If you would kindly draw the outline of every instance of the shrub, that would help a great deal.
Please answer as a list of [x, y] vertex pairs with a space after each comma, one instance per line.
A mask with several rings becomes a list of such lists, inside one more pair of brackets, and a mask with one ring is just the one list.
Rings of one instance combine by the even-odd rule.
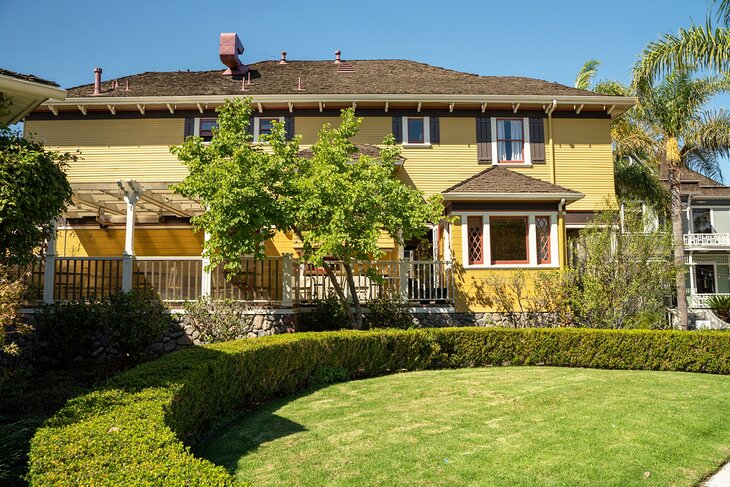
[[715, 295], [708, 299], [707, 304], [716, 315], [721, 319], [726, 322], [730, 322], [730, 296], [725, 296]]
[[213, 300], [209, 297], [204, 297], [196, 301], [188, 302], [184, 304], [185, 313], [184, 322], [193, 326], [200, 332], [201, 340], [206, 343], [213, 343], [245, 338], [253, 323], [253, 317], [244, 313], [250, 308], [246, 303], [232, 300]]
[[343, 304], [335, 294], [331, 293], [326, 298], [317, 300], [309, 313], [302, 314], [300, 317], [299, 331], [332, 331], [349, 328], [349, 321]]
[[171, 317], [158, 297], [149, 291], [132, 291], [115, 293], [102, 300], [93, 300], [89, 302], [67, 302], [63, 301], [41, 306], [37, 311], [35, 317], [43, 352], [59, 361], [63, 365], [68, 365], [79, 357], [88, 358], [94, 352], [93, 348], [96, 340], [106, 336], [110, 348], [114, 348], [123, 356], [133, 361], [138, 361], [151, 344], [160, 339], [171, 324]]
[[387, 297], [382, 297], [369, 301], [367, 314], [365, 316], [365, 323], [367, 328], [386, 328], [409, 329], [417, 326], [417, 322], [414, 323], [414, 317], [410, 311], [408, 303], [401, 300]]
[[0, 354], [17, 355], [19, 351], [16, 345], [5, 343], [7, 330], [12, 329], [21, 334], [27, 334], [31, 329], [19, 319], [18, 312], [24, 300], [23, 297], [26, 291], [26, 287], [22, 280], [13, 278], [12, 274], [9, 268], [0, 264]]
[[224, 468], [193, 456], [186, 445], [195, 445], [219, 420], [277, 396], [290, 394], [316, 383], [369, 377], [397, 371], [431, 368], [513, 365], [540, 365], [626, 369], [666, 370], [730, 374], [730, 334], [718, 332], [691, 332], [634, 330], [471, 328], [410, 330], [347, 331], [282, 335], [197, 347], [170, 354], [112, 378], [103, 388], [73, 399], [37, 431], [31, 443], [29, 480], [32, 485], [222, 485], [232, 480]]

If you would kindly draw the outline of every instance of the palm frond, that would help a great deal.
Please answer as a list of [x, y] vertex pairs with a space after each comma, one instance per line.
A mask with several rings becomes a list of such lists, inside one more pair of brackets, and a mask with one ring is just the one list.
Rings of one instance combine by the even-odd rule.
[[726, 157], [730, 156], [730, 112], [724, 108], [717, 110], [709, 110], [702, 113], [700, 117], [692, 120], [688, 125], [683, 136], [684, 143], [687, 148], [687, 153], [696, 152], [710, 152], [718, 156], [722, 156]]
[[575, 80], [574, 87], [581, 89], [586, 90], [590, 89], [591, 83], [593, 79], [597, 73], [598, 67], [600, 64], [600, 60], [594, 59], [589, 59], [583, 66], [580, 70]]
[[715, 13], [717, 20], [726, 27], [730, 27], [730, 0], [713, 0], [711, 7], [711, 11], [717, 4], [717, 10]]
[[614, 167], [614, 173], [617, 195], [621, 200], [638, 200], [646, 202], [659, 214], [666, 214], [669, 203], [669, 193], [660, 179], [656, 170], [643, 162], [626, 158], [616, 161]]
[[593, 91], [599, 93], [608, 95], [625, 96], [632, 96], [631, 88], [617, 81], [607, 80], [602, 80], [593, 86]]
[[[714, 28], [708, 18], [706, 25], [696, 25], [686, 29], [679, 29], [677, 34], [664, 34], [661, 39], [648, 44], [643, 51], [633, 70], [634, 86], [649, 84], [657, 77], [674, 70], [691, 70], [698, 69], [711, 71], [720, 74], [727, 72], [730, 68], [730, 30], [723, 28]], [[722, 1], [727, 4], [727, 0]]]
[[689, 169], [704, 175], [719, 182], [723, 182], [723, 176], [716, 153], [712, 152], [712, 151], [695, 148], [695, 149], [686, 151], [686, 152], [682, 158], [685, 166]]

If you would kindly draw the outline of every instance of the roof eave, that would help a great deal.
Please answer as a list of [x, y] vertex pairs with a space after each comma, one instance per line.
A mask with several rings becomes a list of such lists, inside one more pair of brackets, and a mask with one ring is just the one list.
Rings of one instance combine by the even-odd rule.
[[0, 74], [0, 92], [11, 98], [16, 97], [19, 95], [33, 98], [33, 102], [25, 106], [15, 105], [11, 105], [9, 118], [5, 123], [11, 125], [23, 119], [29, 113], [34, 110], [45, 101], [52, 98], [58, 100], [64, 100], [66, 96], [66, 90], [43, 83], [26, 80], [6, 75]]
[[456, 193], [441, 193], [445, 201], [483, 200], [500, 201], [515, 201], [519, 200], [540, 201], [559, 201], [564, 199], [568, 202], [573, 202], [582, 199], [585, 195], [581, 193], [497, 193], [475, 192], [460, 192]]

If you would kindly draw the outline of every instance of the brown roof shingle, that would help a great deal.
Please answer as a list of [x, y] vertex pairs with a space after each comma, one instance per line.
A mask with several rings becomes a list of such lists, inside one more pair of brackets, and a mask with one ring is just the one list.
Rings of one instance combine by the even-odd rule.
[[[701, 197], [726, 197], [730, 198], [730, 187], [690, 169], [683, 167], [680, 171], [681, 193], [684, 195], [691, 195]], [[660, 179], [668, 188], [668, 167], [665, 163], [660, 166]]]
[[538, 179], [513, 171], [501, 166], [492, 166], [457, 184], [443, 191], [443, 193], [482, 193], [487, 194], [492, 193], [496, 194], [515, 193], [562, 193], [579, 195], [582, 193]]
[[27, 81], [44, 84], [51, 86], [57, 87], [59, 86], [56, 82], [44, 79], [31, 74], [25, 74], [12, 71], [0, 68], [0, 75], [11, 77]]
[[[250, 64], [251, 85], [241, 92], [241, 79], [221, 75], [223, 69], [204, 71], [147, 72], [118, 78], [119, 88], [112, 89], [111, 79], [102, 84], [102, 96], [126, 97], [131, 96], [171, 96], [248, 94], [252, 95], [308, 93], [313, 94], [468, 94], [491, 95], [564, 95], [599, 96], [592, 92], [533, 78], [506, 76], [484, 76], [456, 71], [407, 60], [348, 60], [355, 72], [338, 72], [338, 65], [330, 61], [291, 61], [283, 66], [276, 61], [266, 61]], [[92, 96], [93, 84], [69, 88], [67, 96], [71, 98]], [[303, 91], [296, 90], [300, 79]], [[129, 92], [125, 90], [128, 81]]]

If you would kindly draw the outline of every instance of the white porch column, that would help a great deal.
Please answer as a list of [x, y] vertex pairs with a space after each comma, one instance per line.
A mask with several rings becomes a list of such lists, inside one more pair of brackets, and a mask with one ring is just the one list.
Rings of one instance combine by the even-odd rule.
[[452, 258], [451, 247], [451, 223], [444, 223], [444, 233], [443, 237], [444, 243], [444, 251], [443, 249], [444, 260], [447, 264], [451, 262]]
[[282, 307], [292, 307], [293, 303], [293, 289], [292, 287], [293, 265], [292, 253], [285, 253], [282, 257]]
[[693, 296], [695, 295], [696, 283], [696, 272], [695, 263], [693, 258], [693, 254], [690, 252], [688, 256], [688, 270], [690, 278], [690, 288], [686, 294], [688, 294], [689, 307], [691, 307], [695, 305]]
[[123, 254], [122, 291], [128, 291], [132, 290], [134, 265], [134, 244], [135, 214], [136, 204], [139, 198], [138, 194], [134, 192], [125, 192], [124, 199], [126, 205], [125, 244]]
[[408, 283], [410, 267], [410, 259], [404, 258], [399, 261], [399, 279], [400, 289], [399, 289], [402, 300], [407, 301], [409, 300], [408, 287]]
[[[203, 253], [202, 256], [202, 265], [201, 288], [201, 296], [210, 296], [212, 289], [212, 272], [208, 269], [207, 269], [210, 264], [210, 258]], [[207, 231], [204, 234], [204, 242], [207, 243], [210, 239], [210, 235]]]
[[48, 304], [53, 303], [55, 274], [56, 250], [56, 243], [57, 221], [55, 218], [51, 223], [51, 232], [47, 241], [45, 257], [44, 281], [43, 302]]

